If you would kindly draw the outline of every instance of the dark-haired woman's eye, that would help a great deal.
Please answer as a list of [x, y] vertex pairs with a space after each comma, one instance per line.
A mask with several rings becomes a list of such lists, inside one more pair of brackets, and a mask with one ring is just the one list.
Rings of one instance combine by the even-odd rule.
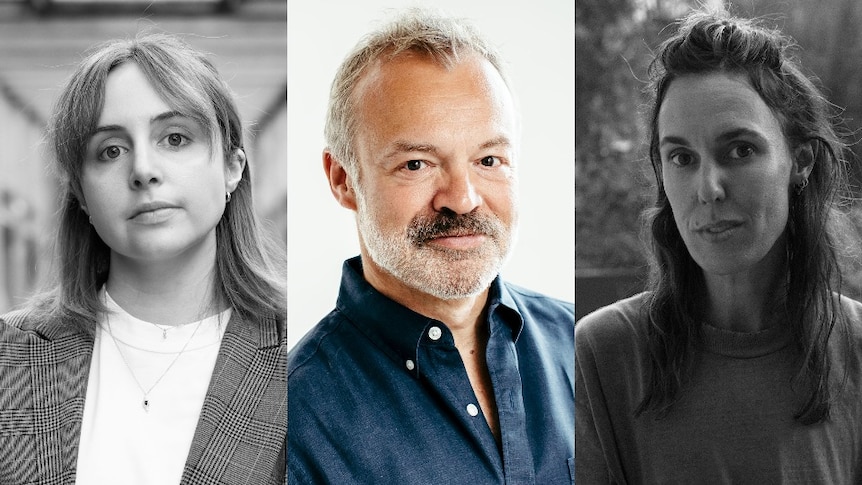
[[686, 152], [676, 152], [671, 154], [668, 158], [670, 162], [678, 166], [688, 166], [694, 161], [694, 157], [690, 154]]
[[751, 156], [756, 152], [753, 146], [749, 144], [740, 144], [731, 149], [730, 154], [730, 158], [736, 159], [740, 159], [747, 158]]

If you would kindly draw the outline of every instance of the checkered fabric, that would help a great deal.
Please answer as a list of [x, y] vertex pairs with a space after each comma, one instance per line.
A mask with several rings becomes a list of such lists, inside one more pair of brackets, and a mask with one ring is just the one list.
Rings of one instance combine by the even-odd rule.
[[[25, 311], [17, 311], [0, 316], [0, 485], [73, 485], [89, 369], [94, 343], [92, 336], [49, 322], [32, 322]], [[283, 321], [263, 317], [258, 323], [243, 320], [235, 311], [224, 336], [184, 470], [181, 485], [281, 485], [285, 483], [286, 443], [286, 334]]]

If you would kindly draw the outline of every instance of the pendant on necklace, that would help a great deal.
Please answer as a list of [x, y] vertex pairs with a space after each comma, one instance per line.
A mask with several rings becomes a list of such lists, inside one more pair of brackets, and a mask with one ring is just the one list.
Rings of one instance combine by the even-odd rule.
[[149, 400], [145, 398], [142, 403], [143, 410], [144, 409], [147, 413], [149, 410]]
[[167, 329], [162, 329], [163, 336], [163, 340], [166, 340], [167, 336]]

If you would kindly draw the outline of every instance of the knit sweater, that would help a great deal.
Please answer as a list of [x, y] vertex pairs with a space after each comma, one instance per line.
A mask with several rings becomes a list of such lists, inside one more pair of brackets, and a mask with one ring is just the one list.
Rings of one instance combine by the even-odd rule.
[[[797, 371], [797, 353], [787, 326], [775, 326], [756, 333], [734, 332], [704, 325], [702, 344], [696, 347], [692, 376], [667, 415], [660, 419], [648, 411], [637, 417], [633, 414], [644, 395], [647, 371], [646, 320], [642, 310], [648, 296], [643, 293], [598, 310], [580, 320], [576, 326], [576, 480], [579, 485], [612, 483], [651, 484], [682, 483], [770, 483], [853, 484], [862, 481], [862, 303], [842, 297], [841, 304], [849, 323], [847, 333], [834, 330], [829, 347], [833, 382], [840, 383], [846, 369], [846, 382], [832, 404], [829, 421], [804, 426], [793, 418], [803, 396], [792, 388], [792, 380]], [[845, 353], [844, 339], [849, 339], [849, 353]]]

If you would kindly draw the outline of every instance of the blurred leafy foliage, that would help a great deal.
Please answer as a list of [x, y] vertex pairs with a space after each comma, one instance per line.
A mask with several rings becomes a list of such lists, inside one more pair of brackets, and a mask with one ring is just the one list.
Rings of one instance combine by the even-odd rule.
[[[576, 268], [633, 268], [646, 266], [641, 238], [641, 212], [653, 199], [653, 175], [647, 156], [644, 104], [648, 65], [654, 48], [674, 29], [673, 22], [692, 8], [708, 3], [703, 0], [576, 0], [576, 118], [575, 122], [576, 196]], [[837, 120], [851, 149], [847, 156], [858, 192], [860, 177], [858, 134], [862, 128], [862, 62], [862, 3], [858, 0], [746, 0], [723, 2], [733, 15], [756, 18], [792, 37], [798, 45], [795, 52], [807, 74], [815, 77], [840, 116]], [[859, 258], [855, 257], [845, 262], [845, 278], [850, 294], [859, 295], [862, 288], [862, 271]], [[858, 201], [854, 206], [852, 234], [860, 234]], [[855, 240], [857, 248], [862, 242]]]

